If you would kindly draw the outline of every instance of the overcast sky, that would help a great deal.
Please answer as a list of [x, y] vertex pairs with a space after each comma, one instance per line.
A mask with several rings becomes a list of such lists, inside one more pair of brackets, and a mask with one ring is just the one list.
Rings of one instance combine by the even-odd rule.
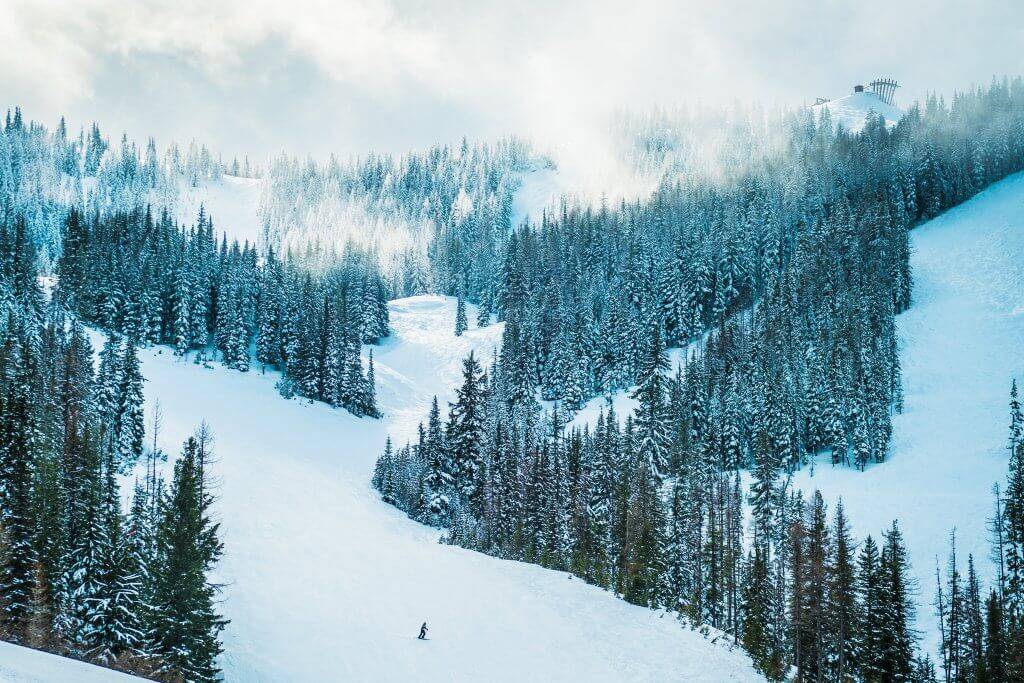
[[826, 0], [613, 2], [381, 0], [195, 0], [152, 2], [147, 0], [0, 0], [0, 105], [21, 105], [28, 116], [52, 124], [62, 112], [76, 126], [96, 119], [108, 134], [155, 135], [159, 144], [196, 138], [229, 155], [247, 152], [259, 158], [283, 150], [322, 157], [331, 152], [397, 151], [461, 137], [492, 138], [512, 131], [540, 138], [579, 140], [611, 110], [629, 105], [746, 101], [797, 106], [816, 97], [845, 95], [854, 83], [889, 74], [905, 85], [896, 95], [901, 103], [934, 89], [945, 94], [999, 76], [1024, 74], [1024, 0], [838, 2]]

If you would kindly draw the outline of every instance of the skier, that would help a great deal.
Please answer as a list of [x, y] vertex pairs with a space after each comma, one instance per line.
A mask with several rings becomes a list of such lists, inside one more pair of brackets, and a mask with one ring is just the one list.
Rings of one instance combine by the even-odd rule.
[[418, 639], [425, 640], [428, 629], [426, 621], [424, 622], [421, 627]]

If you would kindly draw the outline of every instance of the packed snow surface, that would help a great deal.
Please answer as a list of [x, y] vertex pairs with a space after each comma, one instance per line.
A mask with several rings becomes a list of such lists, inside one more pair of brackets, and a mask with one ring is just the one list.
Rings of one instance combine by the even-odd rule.
[[984, 577], [992, 577], [986, 521], [994, 512], [992, 485], [1005, 485], [1008, 460], [1009, 391], [1011, 379], [1024, 380], [1024, 174], [1017, 174], [911, 232], [914, 286], [912, 308], [897, 317], [905, 395], [905, 410], [894, 418], [894, 436], [888, 460], [863, 472], [822, 464], [797, 474], [794, 484], [808, 493], [818, 487], [830, 502], [842, 498], [857, 536], [877, 535], [895, 519], [899, 521], [919, 585], [918, 625], [924, 636], [923, 645], [935, 650], [937, 624], [931, 604], [934, 596], [936, 557], [945, 571], [951, 531], [955, 528], [962, 573], [966, 571], [967, 554], [972, 554]]
[[[759, 680], [745, 655], [683, 626], [672, 617], [631, 605], [565, 574], [437, 543], [439, 531], [418, 524], [380, 500], [368, 481], [388, 432], [400, 443], [413, 436], [435, 393], [447, 401], [460, 380], [461, 360], [472, 350], [487, 364], [502, 333], [500, 324], [454, 336], [455, 300], [438, 297], [416, 297], [391, 303], [393, 335], [373, 351], [383, 420], [358, 419], [325, 405], [281, 398], [274, 388], [275, 375], [211, 368], [176, 358], [167, 348], [145, 349], [141, 355], [149, 411], [159, 399], [165, 419], [160, 442], [174, 452], [202, 419], [214, 431], [220, 516], [226, 553], [214, 579], [226, 584], [221, 611], [232, 620], [224, 634], [226, 681], [446, 680], [735, 681]], [[429, 623], [429, 641], [415, 638], [422, 622]]]
[[856, 133], [863, 129], [869, 112], [874, 112], [882, 116], [885, 120], [887, 125], [895, 125], [903, 115], [903, 111], [894, 105], [888, 104], [871, 92], [856, 92], [813, 107], [817, 115], [823, 109], [829, 109], [833, 127], [837, 129], [840, 125], [849, 132]]
[[76, 683], [141, 683], [144, 679], [97, 666], [0, 641], [0, 680], [4, 683], [55, 683], [59, 682]]

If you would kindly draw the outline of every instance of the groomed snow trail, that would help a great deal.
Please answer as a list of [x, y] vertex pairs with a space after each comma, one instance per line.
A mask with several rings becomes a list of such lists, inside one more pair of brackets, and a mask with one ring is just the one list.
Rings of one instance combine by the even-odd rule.
[[0, 641], [0, 681], [6, 683], [142, 683], [144, 679], [63, 657]]
[[[233, 621], [225, 632], [224, 670], [227, 681], [450, 681], [479, 680], [700, 681], [759, 680], [744, 654], [712, 643], [667, 616], [633, 606], [565, 574], [438, 544], [438, 532], [407, 519], [401, 512], [381, 502], [367, 481], [389, 431], [401, 443], [413, 435], [435, 392], [445, 402], [460, 379], [461, 360], [472, 348], [488, 363], [501, 334], [500, 324], [454, 337], [454, 300], [437, 297], [417, 297], [393, 302], [391, 310], [394, 335], [373, 351], [384, 420], [361, 420], [321, 404], [282, 399], [274, 390], [275, 375], [208, 368], [175, 358], [168, 349], [146, 349], [141, 355], [149, 410], [158, 399], [166, 418], [160, 443], [173, 453], [202, 419], [209, 422], [216, 439], [219, 510], [226, 551], [216, 579], [227, 583], [221, 610]], [[422, 621], [430, 623], [429, 642], [415, 640]]]
[[1009, 421], [1008, 396], [1011, 378], [1024, 379], [1024, 173], [996, 184], [969, 201], [912, 231], [913, 306], [897, 318], [905, 395], [905, 410], [894, 418], [894, 436], [888, 460], [863, 472], [820, 464], [814, 473], [804, 469], [793, 483], [807, 493], [820, 488], [832, 508], [840, 495], [858, 538], [878, 534], [898, 519], [919, 585], [918, 625], [928, 652], [937, 648], [937, 624], [931, 604], [935, 591], [936, 557], [945, 572], [951, 530], [956, 527], [959, 561], [965, 575], [968, 554], [972, 554], [984, 578], [992, 577], [986, 521], [994, 512], [992, 485], [1005, 485], [1008, 460], [1006, 448]]

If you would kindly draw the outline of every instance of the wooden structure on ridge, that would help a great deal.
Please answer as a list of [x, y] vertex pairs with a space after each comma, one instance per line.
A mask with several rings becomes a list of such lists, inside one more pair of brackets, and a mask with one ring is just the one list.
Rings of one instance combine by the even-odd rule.
[[870, 85], [874, 94], [887, 104], [893, 105], [893, 99], [895, 91], [899, 86], [897, 82], [889, 77], [885, 79], [877, 79], [871, 82]]

